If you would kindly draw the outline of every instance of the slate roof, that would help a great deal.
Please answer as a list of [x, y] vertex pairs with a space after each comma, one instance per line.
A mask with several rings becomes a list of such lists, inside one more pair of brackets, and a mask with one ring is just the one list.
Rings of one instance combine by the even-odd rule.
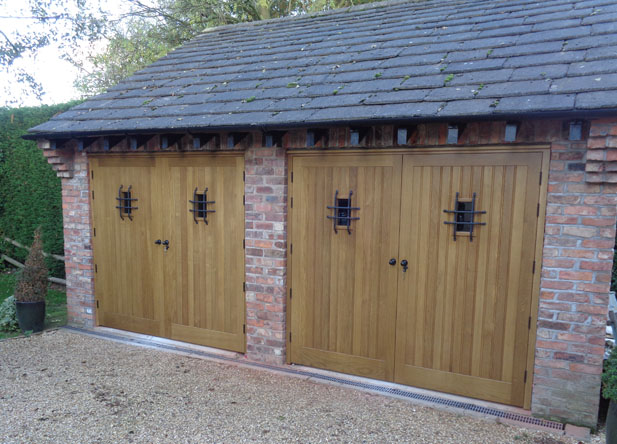
[[193, 129], [266, 128], [415, 119], [422, 120], [493, 117], [594, 110], [617, 111], [617, 2], [613, 0], [520, 0], [484, 1], [429, 0], [379, 3], [309, 15], [213, 28], [104, 93], [30, 130], [34, 137]]

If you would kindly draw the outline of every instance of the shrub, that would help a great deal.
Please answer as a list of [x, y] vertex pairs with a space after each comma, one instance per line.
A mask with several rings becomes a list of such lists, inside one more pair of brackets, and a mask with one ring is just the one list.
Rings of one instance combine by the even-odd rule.
[[602, 394], [605, 399], [609, 399], [613, 401], [617, 401], [617, 347], [614, 347], [609, 357], [604, 364], [604, 370], [602, 376], [602, 386], [603, 384]]
[[16, 316], [15, 300], [14, 296], [9, 296], [0, 305], [0, 330], [7, 332], [12, 332], [19, 331], [19, 328]]
[[[56, 113], [64, 111], [78, 102], [59, 105], [21, 108], [17, 109], [0, 108], [0, 251], [23, 263], [27, 255], [27, 251], [2, 241], [3, 235], [25, 245], [31, 245], [34, 228], [41, 226], [44, 242], [44, 251], [63, 256], [63, 236], [61, 190], [61, 182], [35, 143], [21, 138], [29, 128], [49, 120]], [[64, 277], [64, 263], [48, 257], [46, 262], [53, 276]]]
[[15, 298], [17, 302], [38, 302], [45, 301], [47, 290], [47, 286], [48, 270], [46, 266], [42, 248], [41, 231], [37, 228], [34, 234], [34, 240], [29, 253], [24, 267], [21, 271], [18, 277], [15, 289]]

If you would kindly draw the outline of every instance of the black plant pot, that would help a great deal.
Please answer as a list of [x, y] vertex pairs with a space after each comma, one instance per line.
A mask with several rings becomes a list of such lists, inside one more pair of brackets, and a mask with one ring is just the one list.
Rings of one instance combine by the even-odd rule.
[[16, 302], [16, 313], [19, 326], [22, 332], [30, 331], [35, 332], [39, 332], [44, 329], [45, 313], [45, 301], [41, 301], [39, 302]]
[[606, 444], [617, 444], [617, 402], [611, 400], [609, 404], [606, 421]]

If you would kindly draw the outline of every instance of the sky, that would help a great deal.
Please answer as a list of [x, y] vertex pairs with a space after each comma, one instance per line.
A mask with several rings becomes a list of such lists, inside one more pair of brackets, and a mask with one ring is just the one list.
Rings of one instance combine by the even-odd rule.
[[[8, 75], [0, 70], [0, 86], [8, 86], [9, 95], [1, 93], [4, 88], [0, 88], [0, 106], [36, 106], [42, 104], [53, 104], [66, 102], [80, 97], [80, 93], [73, 85], [78, 73], [77, 69], [70, 63], [61, 59], [59, 49], [55, 46], [50, 46], [38, 51], [36, 55], [17, 61], [15, 65], [23, 68], [31, 74], [43, 87], [44, 94], [40, 102], [33, 93], [23, 95], [21, 86], [13, 75]], [[2, 18], [3, 17], [21, 17], [28, 13], [22, 10], [25, 0], [0, 0], [0, 30], [8, 35], [25, 26], [36, 26], [36, 22], [24, 19]], [[88, 0], [88, 3], [94, 5], [99, 1], [106, 10], [119, 14], [128, 10], [130, 3], [126, 0]], [[17, 103], [13, 102], [18, 99]]]

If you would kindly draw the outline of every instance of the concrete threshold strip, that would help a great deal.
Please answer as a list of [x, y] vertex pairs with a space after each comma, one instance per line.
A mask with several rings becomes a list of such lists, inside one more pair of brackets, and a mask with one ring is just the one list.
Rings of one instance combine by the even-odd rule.
[[454, 396], [422, 389], [417, 389], [397, 384], [348, 375], [296, 365], [280, 366], [242, 360], [240, 354], [144, 335], [107, 328], [83, 329], [69, 326], [61, 327], [69, 331], [127, 344], [157, 349], [190, 356], [266, 370], [298, 377], [305, 377], [312, 380], [347, 387], [351, 387], [372, 393], [386, 395], [419, 403], [434, 408], [481, 416], [511, 425], [563, 434], [566, 427], [561, 423], [533, 417], [527, 414], [519, 413], [522, 409], [505, 406], [494, 407], [491, 403]]

